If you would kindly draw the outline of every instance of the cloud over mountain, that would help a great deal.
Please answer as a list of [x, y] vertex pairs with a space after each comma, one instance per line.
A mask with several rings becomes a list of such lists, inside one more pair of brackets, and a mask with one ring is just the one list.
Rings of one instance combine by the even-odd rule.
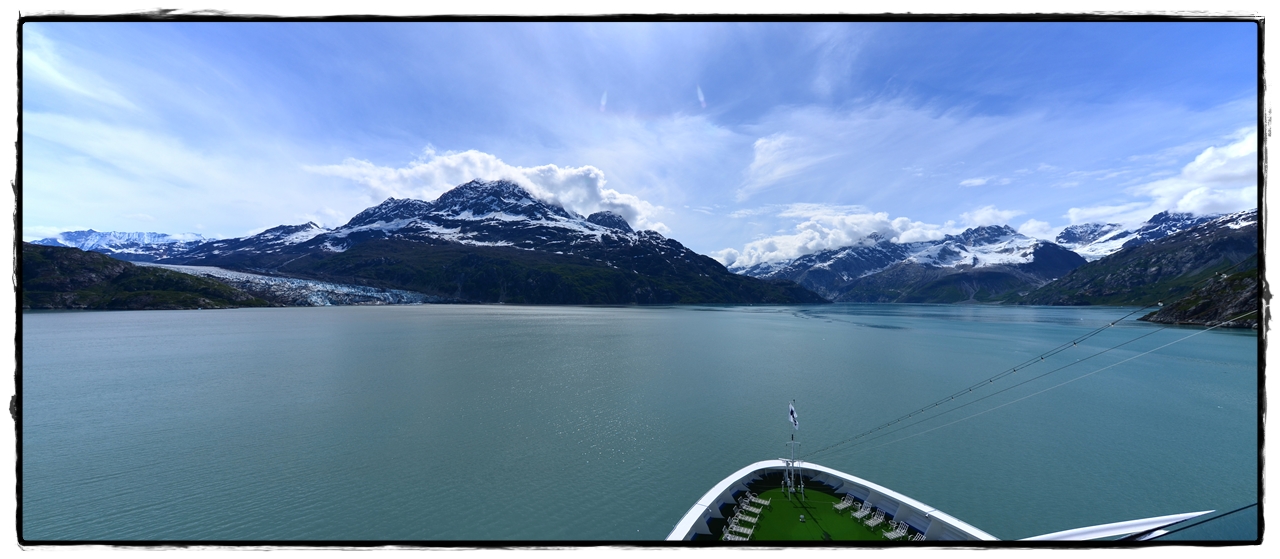
[[621, 215], [640, 228], [666, 232], [668, 227], [655, 220], [662, 208], [629, 194], [605, 187], [604, 172], [592, 166], [562, 167], [551, 164], [534, 167], [511, 166], [493, 155], [475, 150], [438, 152], [428, 146], [419, 158], [402, 167], [395, 168], [376, 165], [368, 161], [350, 158], [337, 165], [305, 166], [306, 171], [349, 179], [366, 187], [376, 200], [390, 197], [432, 200], [456, 185], [475, 179], [487, 180], [510, 180], [527, 189], [535, 197], [584, 215], [607, 210]]
[[[794, 228], [794, 232], [781, 234], [751, 241], [740, 250], [729, 248], [710, 254], [725, 265], [751, 266], [758, 263], [787, 260], [828, 249], [876, 242], [877, 237], [901, 243], [942, 239], [951, 229], [951, 223], [941, 226], [911, 220], [905, 217], [890, 218], [886, 212], [872, 212], [861, 206], [839, 206], [800, 203], [773, 208], [776, 217], [802, 220]], [[759, 212], [742, 212], [736, 217], [745, 217]]]
[[1148, 199], [1128, 203], [1070, 208], [1066, 215], [1073, 224], [1104, 221], [1133, 225], [1160, 211], [1186, 212], [1201, 215], [1236, 212], [1257, 206], [1257, 129], [1246, 129], [1237, 132], [1230, 144], [1207, 147], [1192, 161], [1183, 166], [1177, 175], [1145, 183], [1127, 189], [1127, 193]]

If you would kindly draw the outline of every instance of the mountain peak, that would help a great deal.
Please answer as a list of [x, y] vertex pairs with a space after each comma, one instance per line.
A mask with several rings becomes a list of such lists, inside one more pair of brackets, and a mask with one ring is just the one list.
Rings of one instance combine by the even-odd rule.
[[948, 240], [958, 241], [967, 246], [978, 246], [992, 244], [1004, 241], [1013, 236], [1019, 236], [1018, 233], [1007, 225], [990, 225], [970, 228], [958, 235], [949, 235], [945, 238]]
[[1121, 229], [1122, 225], [1113, 223], [1104, 224], [1094, 223], [1087, 223], [1068, 226], [1058, 234], [1055, 240], [1060, 245], [1072, 247], [1087, 245], [1114, 231]]
[[571, 219], [580, 218], [561, 207], [535, 199], [527, 190], [512, 181], [506, 180], [485, 181], [477, 179], [458, 186], [444, 193], [431, 204], [431, 213], [456, 218], [468, 219], [495, 214], [503, 214], [541, 220]]
[[626, 219], [615, 213], [607, 210], [593, 213], [586, 218], [588, 222], [605, 227], [630, 233], [633, 231]]
[[430, 208], [429, 203], [421, 200], [411, 199], [399, 199], [392, 197], [377, 205], [366, 209], [357, 214], [343, 227], [347, 228], [374, 224], [380, 222], [388, 223], [404, 219], [411, 219], [427, 212]]
[[1167, 223], [1179, 223], [1195, 219], [1195, 214], [1187, 213], [1174, 212], [1167, 210], [1156, 214], [1147, 221], [1146, 224], [1153, 225], [1161, 225]]

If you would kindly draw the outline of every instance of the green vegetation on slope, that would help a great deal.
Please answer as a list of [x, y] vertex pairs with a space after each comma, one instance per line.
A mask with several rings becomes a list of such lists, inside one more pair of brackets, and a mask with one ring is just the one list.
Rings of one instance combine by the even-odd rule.
[[525, 304], [686, 304], [731, 303], [770, 304], [820, 303], [827, 301], [791, 282], [767, 282], [730, 273], [712, 259], [675, 265], [648, 257], [627, 261], [619, 257], [614, 265], [587, 256], [556, 254], [512, 248], [449, 244], [440, 245], [394, 240], [363, 241], [341, 253], [311, 253], [278, 268], [279, 273], [327, 281], [407, 290], [465, 301]]
[[248, 306], [269, 306], [267, 302], [213, 280], [157, 268], [139, 266], [100, 254], [67, 247], [53, 247], [23, 243], [22, 264], [22, 305], [24, 309], [99, 309], [122, 310], [218, 308]]
[[1230, 327], [1256, 328], [1259, 321], [1258, 276], [1256, 256], [1240, 265], [1244, 270], [1225, 276], [1216, 276], [1181, 299], [1166, 303], [1157, 311], [1140, 318], [1145, 321], [1174, 324], [1218, 325]]
[[1225, 229], [1207, 233], [1191, 230], [1136, 247], [1126, 249], [1075, 269], [1061, 278], [1011, 302], [1038, 305], [1146, 305], [1162, 300], [1167, 303], [1187, 295], [1195, 286], [1219, 273], [1230, 270], [1239, 263], [1257, 255], [1257, 230], [1255, 226], [1236, 229]]

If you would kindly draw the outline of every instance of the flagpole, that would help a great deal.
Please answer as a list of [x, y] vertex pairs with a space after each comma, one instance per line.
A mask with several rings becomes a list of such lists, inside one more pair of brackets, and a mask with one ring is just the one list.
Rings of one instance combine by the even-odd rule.
[[[796, 460], [795, 453], [796, 446], [801, 444], [795, 441], [794, 432], [791, 435], [791, 440], [788, 444], [791, 448], [791, 458], [787, 463], [787, 473], [786, 484], [788, 489], [786, 493], [790, 501], [791, 494], [795, 492], [796, 478], [798, 478], [800, 489], [801, 499], [805, 501], [805, 495], [802, 474]], [[789, 405], [789, 419], [793, 426], [794, 430], [798, 430], [798, 423], [797, 414], [794, 408], [794, 398]]]

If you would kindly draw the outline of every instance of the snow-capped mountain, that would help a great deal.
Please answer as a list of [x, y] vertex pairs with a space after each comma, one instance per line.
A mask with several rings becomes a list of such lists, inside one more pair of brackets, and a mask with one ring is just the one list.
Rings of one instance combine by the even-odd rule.
[[1073, 305], [1101, 304], [1147, 305], [1159, 300], [1170, 301], [1185, 294], [1195, 285], [1219, 272], [1233, 274], [1248, 270], [1248, 260], [1253, 259], [1252, 266], [1256, 271], [1258, 210], [1252, 210], [1211, 217], [1190, 228], [1146, 242], [1123, 248], [1108, 256], [1082, 265], [1051, 284], [1047, 285], [1024, 297], [1021, 302], [1029, 304]]
[[732, 274], [719, 263], [651, 230], [634, 231], [623, 217], [605, 210], [585, 217], [535, 197], [512, 181], [474, 181], [453, 188], [433, 201], [392, 198], [363, 211], [341, 226], [328, 231], [314, 224], [277, 227], [249, 237], [203, 243], [161, 263], [220, 267], [238, 271], [409, 290], [456, 300], [543, 303], [822, 302], [818, 296], [790, 283], [764, 282]]
[[73, 247], [78, 249], [106, 254], [121, 260], [140, 261], [151, 261], [181, 254], [208, 239], [198, 234], [190, 233], [173, 235], [151, 232], [99, 232], [91, 229], [84, 231], [63, 232], [54, 237], [33, 241], [32, 244], [51, 246]]
[[196, 259], [240, 254], [275, 254], [294, 246], [309, 241], [329, 230], [311, 222], [298, 225], [283, 225], [271, 228], [257, 234], [245, 237], [210, 241], [190, 247], [182, 253], [170, 256], [166, 261], [190, 261]]
[[1114, 253], [1124, 248], [1138, 246], [1191, 228], [1219, 217], [1218, 215], [1198, 216], [1188, 213], [1175, 213], [1166, 211], [1157, 214], [1134, 230], [1125, 230], [1118, 224], [1098, 224], [1094, 223], [1070, 226], [1062, 231], [1055, 240], [1061, 245], [1076, 252], [1089, 261], [1094, 261]]
[[584, 250], [590, 252], [605, 246], [642, 243], [670, 245], [669, 251], [685, 248], [653, 231], [633, 231], [624, 218], [611, 212], [600, 212], [585, 217], [535, 198], [521, 187], [509, 181], [488, 182], [476, 180], [454, 188], [432, 201], [390, 198], [359, 213], [342, 226], [328, 230], [311, 223], [295, 226], [280, 226], [250, 237], [206, 243], [172, 260], [187, 262], [233, 259], [239, 257], [259, 257], [272, 254], [291, 254], [316, 248], [329, 252], [342, 252], [357, 244], [374, 240], [401, 240], [435, 244], [457, 243], [462, 245], [512, 247], [564, 254], [575, 254]]
[[852, 281], [884, 269], [911, 256], [915, 250], [922, 248], [923, 243], [896, 244], [873, 235], [871, 244], [830, 249], [802, 256], [790, 261], [774, 263], [766, 262], [747, 267], [733, 266], [729, 268], [733, 272], [762, 279], [790, 279], [829, 299], [838, 295], [839, 289]]
[[[949, 235], [940, 240], [898, 244], [879, 237], [870, 238], [874, 243], [823, 251], [780, 264], [745, 267], [730, 270], [764, 279], [789, 279], [833, 300], [844, 300], [851, 296], [856, 300], [898, 300], [914, 289], [909, 285], [938, 280], [945, 276], [982, 271], [987, 281], [999, 274], [1001, 284], [1026, 289], [1037, 287], [1084, 263], [1083, 259], [1055, 244], [1027, 237], [1006, 226], [985, 226], [969, 229], [957, 235]], [[965, 300], [982, 289], [961, 289], [943, 298]], [[889, 289], [892, 293], [870, 295], [878, 289]]]
[[1085, 246], [1096, 241], [1101, 238], [1122, 228], [1120, 224], [1111, 223], [1107, 224], [1089, 223], [1068, 226], [1054, 238], [1056, 243], [1067, 248], [1073, 248]]
[[830, 249], [787, 261], [731, 266], [730, 271], [764, 279], [790, 279], [834, 301], [956, 301], [974, 297], [991, 299], [1026, 293], [1061, 277], [1087, 261], [1097, 261], [1124, 249], [1136, 247], [1222, 220], [1244, 227], [1256, 222], [1256, 210], [1225, 216], [1197, 216], [1185, 213], [1161, 212], [1131, 231], [1118, 224], [1086, 224], [1070, 226], [1061, 232], [1053, 243], [1024, 236], [1006, 226], [976, 227], [937, 241], [898, 244], [873, 236], [854, 246]]
[[611, 212], [601, 212], [585, 217], [537, 199], [515, 183], [504, 181], [487, 182], [475, 180], [452, 189], [431, 202], [408, 199], [390, 199], [355, 216], [345, 225], [326, 235], [328, 250], [341, 251], [351, 243], [376, 238], [393, 238], [426, 241], [443, 241], [482, 246], [508, 246], [573, 254], [576, 246], [589, 249], [602, 243], [635, 243], [645, 239], [658, 243], [666, 238], [652, 231], [633, 232], [625, 219]]

